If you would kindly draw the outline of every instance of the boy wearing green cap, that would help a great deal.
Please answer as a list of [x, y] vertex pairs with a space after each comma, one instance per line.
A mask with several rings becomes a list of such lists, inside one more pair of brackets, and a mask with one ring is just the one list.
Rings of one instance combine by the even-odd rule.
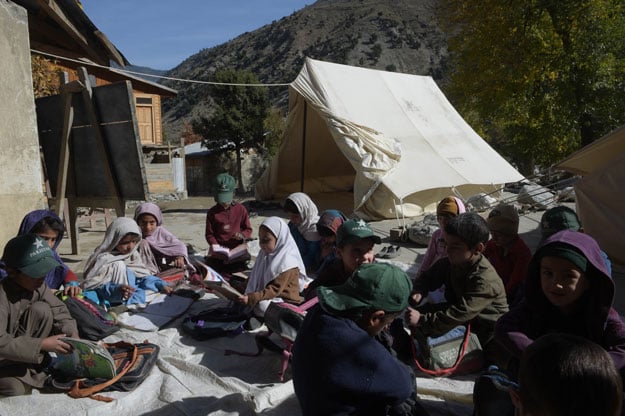
[[365, 221], [352, 219], [344, 222], [338, 229], [336, 235], [336, 252], [337, 258], [322, 270], [319, 274], [308, 286], [304, 293], [305, 299], [310, 299], [316, 295], [317, 288], [321, 286], [335, 286], [344, 283], [353, 272], [362, 264], [374, 263], [375, 258], [374, 249], [374, 245], [381, 242], [380, 237], [375, 235], [373, 231]]
[[304, 415], [339, 414], [367, 414], [376, 415], [399, 414], [417, 414], [419, 406], [416, 402], [415, 379], [407, 367], [398, 361], [374, 338], [406, 308], [412, 284], [405, 273], [392, 264], [362, 264], [342, 285], [318, 288], [319, 305], [309, 311], [295, 341], [292, 360], [294, 389]]
[[499, 317], [508, 311], [508, 307], [504, 285], [494, 268], [482, 253], [489, 236], [489, 231], [486, 221], [476, 213], [464, 213], [451, 219], [444, 227], [443, 236], [446, 246], [447, 257], [439, 260], [415, 281], [411, 302], [416, 306], [430, 291], [435, 290], [444, 285], [446, 302], [437, 304], [427, 304], [415, 309], [409, 308], [406, 313], [405, 320], [409, 328], [421, 331], [425, 336], [434, 337], [442, 336], [456, 327], [471, 322], [471, 330], [476, 333], [485, 352], [487, 360], [495, 362], [499, 359], [500, 353], [493, 339], [495, 323]]
[[63, 302], [55, 296], [45, 283], [45, 277], [49, 271], [59, 266], [48, 244], [42, 239], [34, 234], [25, 234], [14, 238], [6, 244], [2, 258], [6, 266], [7, 278], [0, 282], [0, 396], [11, 396], [27, 394], [33, 387], [38, 388], [43, 387], [47, 375], [44, 371], [50, 360], [49, 352], [60, 354], [69, 353], [72, 347], [59, 338], [70, 336], [78, 339], [77, 327]]
[[[234, 201], [235, 181], [234, 177], [226, 173], [220, 173], [215, 179], [214, 187], [215, 191], [214, 196], [217, 204], [207, 211], [205, 230], [205, 238], [209, 245], [208, 255], [209, 259], [213, 254], [217, 255], [221, 252], [227, 253], [233, 250], [240, 251], [241, 255], [236, 258], [243, 262], [249, 260], [249, 255], [245, 241], [250, 238], [252, 234], [252, 229], [249, 218], [248, 212], [244, 206]], [[220, 262], [212, 262], [211, 266], [217, 266], [217, 268], [222, 268]]]

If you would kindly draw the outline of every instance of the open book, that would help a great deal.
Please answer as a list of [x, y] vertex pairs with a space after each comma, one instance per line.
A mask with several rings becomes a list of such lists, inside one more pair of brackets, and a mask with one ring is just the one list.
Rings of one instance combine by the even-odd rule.
[[207, 257], [218, 259], [223, 261], [224, 264], [227, 264], [245, 261], [249, 260], [251, 257], [246, 244], [242, 244], [232, 249], [228, 249], [227, 247], [219, 246], [208, 250]]
[[73, 349], [69, 354], [57, 354], [56, 359], [53, 365], [54, 371], [61, 375], [71, 379], [84, 378], [99, 378], [112, 379], [116, 374], [116, 366], [113, 358], [106, 348], [97, 342], [83, 339], [79, 339], [64, 337], [62, 341], [72, 345]]
[[197, 261], [196, 264], [204, 277], [201, 283], [204, 287], [220, 294], [230, 300], [235, 300], [244, 295], [232, 286], [215, 270], [201, 261]]

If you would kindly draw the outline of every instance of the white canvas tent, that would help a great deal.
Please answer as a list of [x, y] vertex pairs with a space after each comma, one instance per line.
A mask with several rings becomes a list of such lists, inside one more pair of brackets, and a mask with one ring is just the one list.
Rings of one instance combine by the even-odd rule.
[[312, 195], [329, 192], [353, 192], [353, 211], [365, 219], [393, 218], [402, 215], [395, 207], [400, 204], [405, 216], [415, 216], [435, 209], [435, 203], [451, 193], [466, 198], [479, 192], [492, 193], [501, 189], [503, 183], [520, 181], [523, 177], [473, 131], [447, 100], [431, 77], [373, 70], [306, 59], [303, 68], [289, 89], [289, 112], [285, 139], [279, 152], [256, 185], [256, 198], [261, 199], [281, 199], [293, 192], [302, 191]]
[[625, 218], [624, 214], [625, 176], [625, 125], [576, 152], [555, 167], [582, 176], [574, 185], [576, 195], [577, 211], [586, 233], [594, 237], [612, 261], [625, 266]]

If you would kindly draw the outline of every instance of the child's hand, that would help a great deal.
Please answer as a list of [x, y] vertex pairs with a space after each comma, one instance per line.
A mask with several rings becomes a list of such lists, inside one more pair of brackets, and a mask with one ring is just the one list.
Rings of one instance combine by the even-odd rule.
[[75, 297], [81, 294], [82, 291], [80, 287], [78, 286], [68, 286], [64, 288], [64, 294], [67, 296], [71, 297]]
[[407, 326], [411, 327], [415, 327], [417, 326], [421, 316], [420, 312], [410, 307], [408, 307], [405, 312], [404, 320]]
[[183, 268], [185, 264], [184, 257], [180, 256], [179, 256], [175, 258], [174, 262], [174, 266], [179, 268]]
[[237, 302], [243, 304], [243, 305], [247, 305], [249, 301], [249, 299], [247, 295], [242, 295], [244, 296], [240, 296], [237, 300]]
[[121, 285], [120, 288], [120, 290], [122, 297], [123, 300], [127, 300], [131, 297], [135, 290], [135, 288], [131, 286], [127, 285]]
[[245, 240], [245, 236], [240, 232], [236, 232], [238, 233], [234, 233], [233, 238], [240, 241], [244, 241]]
[[60, 340], [60, 338], [66, 337], [66, 334], [61, 334], [55, 335], [43, 339], [41, 346], [41, 351], [52, 352], [62, 354], [69, 354], [72, 350], [72, 346]]
[[421, 301], [423, 297], [421, 293], [415, 292], [410, 295], [410, 303], [414, 306], [416, 307]]
[[173, 288], [171, 286], [167, 285], [166, 285], [161, 289], [161, 293], [162, 292], [166, 294], [171, 294], [173, 292]]

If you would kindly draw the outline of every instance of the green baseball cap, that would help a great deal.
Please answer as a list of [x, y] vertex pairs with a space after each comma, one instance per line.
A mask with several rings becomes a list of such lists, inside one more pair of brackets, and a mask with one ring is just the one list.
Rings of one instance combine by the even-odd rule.
[[557, 206], [547, 210], [542, 216], [540, 226], [541, 232], [544, 237], [550, 236], [561, 230], [568, 230], [579, 231], [581, 227], [580, 221], [575, 211], [567, 206], [561, 205], [563, 206]]
[[318, 297], [323, 307], [330, 312], [340, 314], [346, 311], [363, 308], [378, 310], [382, 310], [386, 312], [398, 312], [404, 310], [408, 305], [408, 301], [412, 288], [412, 283], [407, 274], [396, 266], [386, 263], [371, 263], [361, 265], [348, 279], [343, 285], [328, 287], [318, 287]]
[[35, 234], [25, 234], [13, 238], [5, 246], [2, 259], [7, 266], [18, 270], [32, 278], [38, 279], [44, 277], [49, 271], [61, 265], [55, 258], [53, 252], [47, 243]]
[[375, 235], [373, 231], [363, 219], [357, 220], [352, 219], [344, 222], [337, 230], [336, 237], [337, 245], [342, 246], [360, 240], [367, 238], [372, 238], [375, 244], [381, 244], [381, 238]]
[[235, 180], [232, 176], [227, 173], [222, 173], [217, 175], [215, 179], [215, 198], [218, 203], [226, 203], [232, 201], [234, 194], [235, 184]]

